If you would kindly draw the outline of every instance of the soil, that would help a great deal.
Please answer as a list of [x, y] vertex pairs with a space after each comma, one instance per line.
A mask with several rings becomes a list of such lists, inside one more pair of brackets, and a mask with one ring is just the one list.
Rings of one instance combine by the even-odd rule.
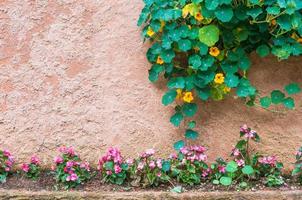
[[[283, 191], [302, 190], [302, 186], [297, 184], [294, 180], [289, 178], [285, 178], [285, 184], [280, 187], [270, 188], [266, 186], [262, 182], [252, 183], [251, 187], [243, 189], [237, 186], [233, 186], [227, 187], [214, 185], [208, 182], [199, 184], [201, 185], [190, 186], [172, 182], [171, 184], [161, 185], [157, 187], [151, 187], [147, 188], [135, 187], [129, 185], [129, 183], [124, 183], [126, 184], [120, 186], [106, 183], [103, 183], [99, 174], [98, 174], [90, 180], [84, 184], [74, 189], [69, 189], [73, 191], [100, 192], [127, 192], [160, 191], [169, 191], [175, 186], [182, 186], [183, 191], [197, 192], [232, 191], [259, 191], [278, 190]], [[44, 170], [41, 174], [39, 179], [34, 181], [23, 176], [19, 173], [16, 173], [8, 177], [7, 182], [0, 185], [0, 189], [9, 190], [41, 191], [66, 191], [62, 185], [57, 184], [51, 173]]]

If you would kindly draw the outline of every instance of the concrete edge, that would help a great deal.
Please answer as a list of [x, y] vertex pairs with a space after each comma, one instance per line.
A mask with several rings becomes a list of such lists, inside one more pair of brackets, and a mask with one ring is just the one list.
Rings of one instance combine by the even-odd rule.
[[222, 191], [216, 192], [188, 192], [179, 194], [168, 192], [157, 192], [153, 191], [135, 192], [102, 192], [68, 191], [37, 191], [39, 192], [16, 190], [5, 190], [1, 189], [0, 192], [0, 199], [14, 199], [18, 200], [33, 199], [45, 200], [54, 199], [70, 199], [74, 200], [87, 199], [95, 199], [122, 200], [126, 199], [141, 200], [159, 200], [163, 199], [172, 200], [180, 199], [185, 200], [231, 200], [258, 200], [262, 199], [269, 200], [298, 200], [302, 199], [302, 190], [284, 191], [277, 190], [275, 191], [240, 192], [226, 192]]

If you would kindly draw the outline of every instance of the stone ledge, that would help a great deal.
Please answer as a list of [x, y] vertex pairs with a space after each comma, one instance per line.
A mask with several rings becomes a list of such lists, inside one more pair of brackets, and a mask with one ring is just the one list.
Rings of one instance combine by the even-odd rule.
[[72, 200], [89, 199], [122, 200], [128, 199], [137, 200], [175, 200], [179, 199], [184, 200], [263, 200], [298, 200], [302, 199], [302, 190], [288, 191], [269, 191], [247, 192], [190, 192], [179, 194], [167, 192], [156, 192], [152, 191], [148, 192], [83, 192], [78, 191], [66, 192], [43, 191], [35, 192], [30, 191], [8, 190], [0, 190], [0, 199], [7, 200], [13, 199], [18, 200], [36, 199], [37, 200], [48, 200], [52, 199], [63, 200], [68, 199]]

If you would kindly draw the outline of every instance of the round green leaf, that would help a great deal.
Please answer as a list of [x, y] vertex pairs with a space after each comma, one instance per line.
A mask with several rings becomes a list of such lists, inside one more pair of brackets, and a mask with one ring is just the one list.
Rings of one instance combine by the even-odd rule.
[[270, 51], [269, 47], [266, 45], [263, 45], [259, 46], [256, 50], [257, 54], [261, 57], [265, 57], [269, 55]]
[[185, 133], [185, 137], [188, 139], [195, 140], [198, 138], [198, 133], [197, 132], [190, 129], [187, 129]]
[[219, 7], [217, 10], [216, 8], [215, 15], [219, 20], [223, 22], [227, 22], [231, 21], [232, 18], [234, 14], [232, 8], [228, 6], [221, 6], [223, 7]]
[[174, 142], [173, 148], [174, 146], [174, 149], [178, 151], [179, 150], [183, 147], [185, 146], [185, 142], [182, 140], [179, 141], [175, 143]]
[[224, 186], [228, 186], [232, 184], [232, 179], [233, 178], [224, 176], [220, 178], [220, 183]]
[[248, 165], [246, 165], [246, 167], [245, 165], [243, 169], [242, 167], [242, 172], [247, 175], [250, 175], [254, 173], [254, 170], [252, 166]]
[[182, 108], [183, 108], [183, 110], [184, 114], [188, 117], [191, 117], [195, 115], [197, 111], [197, 104], [193, 103], [185, 103]]
[[271, 99], [273, 104], [279, 104], [283, 102], [281, 101], [283, 101], [285, 97], [284, 93], [282, 93], [282, 92], [278, 90], [275, 90], [271, 92]]
[[226, 85], [231, 88], [237, 87], [239, 83], [239, 79], [238, 76], [237, 76], [233, 74], [227, 74], [225, 80]]
[[220, 32], [217, 26], [215, 25], [209, 25], [202, 27], [199, 31], [199, 39], [200, 41], [208, 46], [214, 46], [219, 40], [219, 32]]
[[237, 171], [238, 170], [238, 166], [236, 162], [234, 161], [229, 161], [231, 162], [227, 163], [226, 170], [228, 172], [233, 173]]
[[182, 51], [187, 51], [191, 49], [192, 48], [192, 44], [190, 40], [179, 40], [178, 45], [179, 49]]
[[301, 92], [301, 88], [298, 84], [294, 83], [293, 83], [291, 84], [290, 84], [286, 86], [285, 85], [285, 90], [288, 94], [289, 95], [297, 94], [297, 93]]
[[170, 119], [170, 121], [174, 126], [178, 127], [182, 121], [184, 117], [183, 116], [180, 112], [175, 113]]
[[290, 109], [294, 109], [295, 105], [294, 99], [290, 97], [287, 98], [283, 100], [283, 104], [286, 108]]
[[174, 90], [169, 90], [169, 92], [168, 90], [162, 98], [162, 104], [166, 106], [172, 103], [175, 99], [177, 95], [177, 92]]
[[271, 98], [267, 97], [264, 97], [260, 99], [260, 103], [263, 108], [269, 108], [271, 104]]

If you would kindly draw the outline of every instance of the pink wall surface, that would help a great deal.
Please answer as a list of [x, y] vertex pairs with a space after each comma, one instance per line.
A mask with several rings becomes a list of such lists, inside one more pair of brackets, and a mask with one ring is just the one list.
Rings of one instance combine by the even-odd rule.
[[[50, 164], [58, 146], [65, 144], [75, 146], [82, 156], [95, 164], [97, 159], [110, 146], [117, 146], [128, 156], [133, 156], [147, 148], [157, 148], [160, 155], [166, 155], [172, 151], [172, 144], [183, 137], [183, 130], [175, 128], [168, 121], [173, 110], [172, 106], [165, 107], [161, 105], [161, 97], [165, 90], [165, 81], [161, 80], [159, 84], [153, 85], [148, 80], [148, 70], [150, 66], [146, 59], [145, 53], [150, 44], [143, 44], [140, 34], [140, 28], [135, 25], [143, 4], [142, 0], [123, 0], [115, 1], [93, 0], [0, 0], [0, 148], [9, 148], [20, 161], [28, 159], [29, 154], [35, 153], [42, 157], [45, 163]], [[247, 108], [242, 101], [231, 97], [221, 102], [209, 102], [201, 104], [197, 119], [201, 135], [196, 143], [208, 146], [210, 160], [214, 160], [216, 156], [227, 156], [237, 138], [239, 126], [245, 123], [257, 130], [263, 138], [262, 143], [256, 147], [260, 152], [274, 154], [288, 164], [294, 160], [293, 153], [302, 143], [302, 95], [298, 95], [296, 110], [278, 114], [269, 112], [259, 108]], [[293, 82], [302, 82], [301, 57], [278, 63], [274, 57], [260, 59], [253, 55], [253, 67], [250, 73], [251, 79], [264, 96], [274, 89], [281, 89], [287, 84]]]

